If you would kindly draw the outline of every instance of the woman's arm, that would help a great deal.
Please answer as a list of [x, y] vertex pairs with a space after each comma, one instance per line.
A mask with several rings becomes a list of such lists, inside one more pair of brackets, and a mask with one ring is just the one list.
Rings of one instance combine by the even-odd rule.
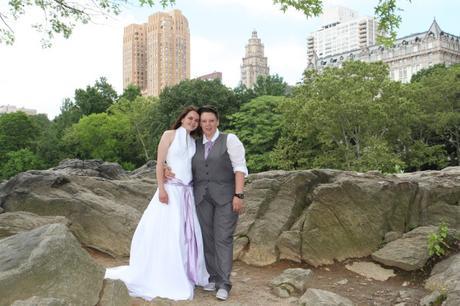
[[159, 191], [159, 199], [161, 203], [168, 204], [168, 196], [165, 190], [164, 185], [164, 165], [166, 160], [167, 152], [171, 143], [174, 138], [175, 130], [166, 130], [163, 134], [160, 140], [157, 151], [157, 156], [156, 173], [157, 183]]

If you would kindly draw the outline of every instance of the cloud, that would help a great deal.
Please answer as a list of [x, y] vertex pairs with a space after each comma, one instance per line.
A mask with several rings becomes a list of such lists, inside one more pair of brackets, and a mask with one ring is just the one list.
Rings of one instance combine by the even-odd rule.
[[134, 18], [128, 15], [124, 15], [113, 19], [104, 20], [97, 24], [79, 25], [69, 39], [55, 38], [52, 48], [42, 49], [40, 43], [41, 34], [34, 31], [29, 25], [34, 18], [30, 18], [16, 27], [16, 43], [12, 46], [0, 45], [1, 54], [0, 65], [2, 72], [0, 76], [0, 83], [2, 87], [0, 91], [0, 105], [8, 104], [35, 109], [40, 113], [47, 113], [50, 119], [60, 113], [60, 106], [64, 98], [74, 96], [75, 89], [92, 85], [100, 76], [105, 76], [119, 93], [122, 89], [122, 49], [123, 25]]
[[307, 64], [306, 55], [306, 48], [296, 40], [284, 40], [275, 45], [265, 49], [265, 52], [268, 59], [268, 64], [270, 68], [270, 74], [278, 74], [283, 77], [286, 82], [291, 85], [295, 85], [296, 83], [301, 81], [302, 74], [305, 69]]
[[232, 51], [232, 47], [228, 42], [222, 41], [211, 40], [202, 36], [198, 36], [191, 34], [191, 77], [193, 78], [216, 71], [223, 72], [223, 83], [230, 87], [234, 87], [238, 85], [240, 78], [240, 69], [239, 69], [242, 58], [234, 53]]
[[288, 18], [302, 21], [306, 19], [304, 15], [300, 12], [295, 10], [296, 9], [289, 8], [286, 12], [282, 12], [278, 4], [275, 5], [271, 0], [196, 0], [202, 4], [200, 5], [213, 6], [229, 7], [233, 8], [238, 7], [244, 10], [246, 14], [260, 17], [261, 16], [268, 18], [277, 18], [275, 17], [284, 18], [288, 17]]

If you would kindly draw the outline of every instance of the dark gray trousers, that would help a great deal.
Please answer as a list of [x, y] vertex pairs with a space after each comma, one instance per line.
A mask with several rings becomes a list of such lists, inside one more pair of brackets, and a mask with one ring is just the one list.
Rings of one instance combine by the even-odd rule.
[[209, 282], [215, 282], [217, 288], [223, 288], [230, 291], [232, 286], [230, 279], [230, 274], [232, 269], [233, 259], [233, 234], [235, 230], [238, 218], [238, 214], [233, 212], [232, 201], [223, 205], [219, 205], [207, 195], [203, 199], [197, 206], [197, 213], [201, 228], [203, 237], [204, 249], [206, 266], [210, 277]]

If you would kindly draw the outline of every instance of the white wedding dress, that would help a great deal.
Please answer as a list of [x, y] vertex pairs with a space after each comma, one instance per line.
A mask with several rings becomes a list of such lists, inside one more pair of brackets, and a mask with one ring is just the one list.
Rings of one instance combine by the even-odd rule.
[[129, 266], [123, 266], [107, 269], [104, 277], [112, 279], [120, 279], [127, 285], [130, 295], [149, 300], [159, 297], [175, 300], [193, 299], [194, 285], [203, 286], [207, 284], [209, 276], [206, 270], [204, 256], [201, 229], [197, 218], [193, 196], [193, 189], [189, 186], [192, 180], [191, 161], [195, 151], [195, 140], [181, 127], [176, 130], [174, 139], [169, 148], [166, 159], [169, 166], [175, 174], [175, 179], [165, 184], [169, 200], [168, 204], [161, 203], [158, 198], [158, 189], [144, 213], [135, 231], [131, 245]]

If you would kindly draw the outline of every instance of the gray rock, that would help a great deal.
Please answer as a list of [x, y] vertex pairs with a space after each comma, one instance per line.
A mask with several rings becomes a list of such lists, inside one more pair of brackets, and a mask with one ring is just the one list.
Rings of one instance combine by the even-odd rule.
[[98, 305], [101, 306], [127, 306], [131, 305], [131, 298], [129, 295], [128, 290], [125, 284], [120, 280], [105, 279], [104, 281], [103, 288], [100, 301]]
[[276, 245], [279, 251], [279, 259], [285, 259], [290, 260], [296, 262], [301, 262], [301, 238], [300, 231], [284, 231], [279, 235]]
[[302, 306], [354, 306], [353, 302], [347, 298], [341, 296], [332, 292], [326, 291], [327, 290], [315, 289], [309, 288], [305, 293], [299, 300], [299, 304]]
[[436, 290], [443, 292], [447, 291], [448, 296], [450, 291], [460, 289], [460, 252], [439, 263], [434, 266], [430, 276], [425, 283], [425, 288], [433, 291]]
[[443, 306], [456, 306], [460, 305], [460, 286], [458, 283], [455, 288], [449, 291], [447, 295], [447, 298], [443, 304]]
[[51, 297], [46, 298], [35, 296], [32, 297], [26, 300], [19, 300], [14, 302], [11, 306], [70, 306], [71, 304], [62, 299], [51, 298]]
[[124, 170], [119, 164], [115, 163], [111, 163], [100, 160], [89, 160], [69, 159], [65, 159], [59, 163], [60, 164], [52, 169], [56, 172], [67, 175], [92, 176], [100, 177], [110, 179], [120, 179], [126, 176], [126, 172]]
[[441, 295], [441, 294], [437, 289], [430, 294], [422, 298], [419, 303], [420, 306], [429, 306], [434, 305], [434, 303]]
[[349, 282], [348, 279], [343, 279], [341, 280], [336, 282], [337, 285], [345, 285]]
[[391, 232], [386, 233], [384, 238], [384, 242], [387, 243], [391, 242], [392, 241], [396, 240], [402, 237], [403, 234], [400, 232], [391, 231]]
[[270, 287], [272, 288], [272, 292], [276, 295], [283, 298], [288, 297], [294, 294], [298, 294], [304, 292], [306, 288], [306, 283], [310, 280], [313, 275], [312, 271], [308, 269], [296, 268], [287, 269], [281, 274], [273, 279], [270, 283]]
[[42, 226], [46, 224], [61, 223], [69, 226], [70, 222], [67, 218], [59, 216], [49, 216], [51, 217], [41, 216], [27, 212], [17, 211], [19, 212], [4, 213], [0, 215], [0, 239], [25, 231], [31, 230], [38, 227]]
[[233, 259], [235, 260], [239, 259], [239, 258], [243, 253], [249, 242], [249, 240], [248, 238], [243, 236], [244, 237], [237, 237], [234, 239], [233, 246]]
[[26, 211], [43, 216], [63, 216], [71, 221], [70, 229], [83, 245], [90, 247], [115, 256], [128, 256], [132, 236], [140, 218], [141, 214], [146, 207], [154, 193], [153, 184], [142, 179], [111, 180], [97, 176], [89, 176], [64, 174], [56, 170], [46, 170], [42, 171], [31, 171], [19, 174], [8, 181], [0, 190], [0, 205], [8, 212]]
[[427, 247], [428, 235], [437, 231], [437, 228], [433, 226], [427, 226], [425, 227], [420, 227], [403, 235], [403, 237], [387, 244], [381, 249], [371, 254], [373, 259], [374, 260], [388, 266], [396, 267], [408, 271], [412, 271], [420, 269], [425, 265], [430, 256]]
[[64, 224], [52, 224], [40, 227], [30, 231], [17, 234], [0, 240], [0, 295], [0, 305], [9, 305], [15, 301], [26, 299], [32, 296], [51, 297], [64, 300], [75, 305], [94, 305], [98, 302], [105, 270], [93, 261], [87, 252], [81, 248], [80, 244]]
[[386, 269], [375, 263], [371, 262], [353, 262], [352, 264], [348, 264], [344, 267], [349, 270], [365, 277], [368, 279], [373, 279], [381, 281], [385, 281], [389, 278], [395, 276], [394, 271], [390, 269]]
[[262, 266], [274, 263], [278, 260], [277, 242], [279, 237], [283, 231], [290, 228], [300, 216], [302, 212], [307, 204], [306, 194], [320, 182], [319, 177], [311, 171], [295, 171], [287, 173], [285, 172], [274, 171], [266, 173], [262, 176], [256, 175], [252, 177], [247, 187], [248, 200], [246, 204], [246, 211], [242, 216], [236, 230], [236, 235], [243, 235], [249, 238], [249, 248], [240, 256], [240, 260], [251, 265]]

